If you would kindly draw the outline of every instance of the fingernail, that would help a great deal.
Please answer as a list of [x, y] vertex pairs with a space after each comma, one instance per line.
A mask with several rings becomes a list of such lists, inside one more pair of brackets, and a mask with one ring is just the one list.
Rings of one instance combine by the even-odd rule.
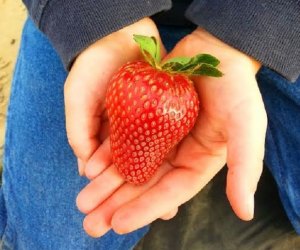
[[84, 162], [80, 159], [79, 158], [77, 159], [78, 165], [78, 171], [80, 176], [83, 176], [84, 174]]

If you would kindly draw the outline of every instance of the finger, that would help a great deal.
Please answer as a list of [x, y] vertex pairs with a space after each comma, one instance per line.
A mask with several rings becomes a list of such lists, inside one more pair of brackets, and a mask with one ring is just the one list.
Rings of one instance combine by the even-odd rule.
[[[133, 231], [146, 225], [166, 214], [174, 208], [179, 206], [190, 199], [200, 191], [213, 177], [223, 166], [224, 160], [223, 158], [216, 157], [209, 155], [202, 155], [202, 157], [197, 160], [193, 158], [193, 164], [199, 165], [199, 170], [195, 170], [185, 167], [176, 168], [166, 174], [156, 185], [139, 197], [126, 204], [116, 211], [112, 219], [112, 226], [115, 231], [119, 233], [127, 233]], [[187, 146], [192, 145], [187, 142]], [[191, 152], [196, 155], [197, 152]], [[193, 151], [192, 147], [189, 151]], [[188, 139], [192, 140], [194, 139], [190, 138]]]
[[176, 208], [171, 210], [171, 211], [164, 215], [160, 217], [160, 219], [165, 220], [169, 220], [175, 217], [178, 212], [178, 207]]
[[89, 161], [87, 163], [84, 172], [87, 178], [92, 179], [93, 179], [100, 174], [108, 167], [111, 165], [112, 161], [110, 147], [110, 140], [106, 139], [99, 147], [96, 151], [91, 157]]
[[201, 183], [200, 179], [195, 180], [195, 173], [187, 169], [178, 169], [172, 171], [162, 178], [160, 182], [141, 196], [120, 208], [112, 217], [112, 227], [117, 233], [122, 234], [131, 232], [148, 224], [163, 216], [173, 209], [173, 208], [182, 204], [191, 198], [200, 188], [197, 182]]
[[151, 180], [147, 183], [143, 185], [138, 186], [127, 183], [123, 184], [115, 193], [90, 213], [86, 216], [83, 222], [83, 226], [85, 230], [90, 236], [95, 237], [99, 237], [103, 235], [111, 229], [111, 219], [114, 213], [119, 207], [142, 194], [154, 185], [166, 172], [170, 171], [171, 167], [167, 165], [163, 165], [165, 166], [161, 167]]
[[77, 206], [79, 210], [83, 213], [88, 213], [100, 204], [119, 188], [124, 182], [123, 178], [121, 176], [116, 169], [115, 165], [112, 165], [106, 169], [102, 174], [90, 182], [78, 195], [76, 201]]
[[233, 111], [233, 115], [229, 118], [229, 122], [228, 126], [230, 129], [228, 132], [228, 150], [227, 163], [229, 168], [227, 178], [227, 187], [226, 192], [231, 205], [236, 214], [243, 220], [249, 220], [253, 218], [254, 210], [254, 194], [256, 190], [257, 184], [261, 175], [263, 164], [264, 150], [267, 120], [264, 108], [262, 102], [256, 102], [254, 103], [245, 103], [240, 105]]

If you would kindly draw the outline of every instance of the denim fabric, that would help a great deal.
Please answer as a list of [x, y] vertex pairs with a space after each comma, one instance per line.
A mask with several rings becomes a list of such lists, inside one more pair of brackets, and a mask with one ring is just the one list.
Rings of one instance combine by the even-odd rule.
[[264, 67], [259, 73], [257, 77], [265, 105], [268, 116], [268, 126], [266, 142], [266, 149], [265, 162], [271, 171], [277, 183], [282, 203], [290, 220], [298, 234], [300, 234], [300, 77], [295, 83], [291, 83], [281, 76]]
[[146, 232], [147, 228], [140, 230], [128, 235], [120, 236], [112, 232], [99, 239], [94, 239], [86, 235], [82, 228], [83, 215], [76, 208], [75, 200], [78, 193], [87, 183], [86, 179], [78, 175], [76, 159], [67, 142], [65, 127], [64, 110], [63, 87], [66, 75], [61, 62], [46, 38], [39, 32], [31, 21], [27, 21], [24, 27], [21, 46], [12, 85], [11, 96], [8, 112], [2, 192], [0, 198], [4, 197], [5, 203], [1, 202], [0, 208], [7, 208], [1, 210], [0, 216], [3, 235], [2, 249], [27, 250], [43, 249], [76, 250], [90, 249], [105, 250], [124, 250], [131, 249]]
[[[67, 142], [64, 117], [63, 86], [66, 75], [61, 62], [49, 42], [36, 28], [29, 19], [25, 24], [20, 51], [15, 71], [8, 113], [2, 190], [0, 194], [0, 231], [3, 235], [2, 239], [3, 249], [23, 249], [27, 250], [44, 249], [90, 249], [123, 250], [132, 249], [139, 239], [147, 232], [148, 228], [144, 228], [128, 235], [119, 236], [111, 232], [99, 239], [93, 239], [87, 236], [82, 229], [82, 224], [83, 215], [78, 212], [75, 203], [76, 195], [87, 182], [84, 178], [78, 176], [76, 160]], [[266, 146], [266, 161], [277, 182], [282, 201], [289, 217], [299, 234], [299, 195], [300, 191], [299, 182], [299, 168], [297, 164], [300, 160], [299, 148], [300, 138], [297, 129], [300, 124], [300, 119], [296, 116], [300, 106], [300, 81], [293, 85], [270, 70], [263, 68], [258, 76], [259, 81], [269, 117], [269, 123]], [[161, 31], [169, 49], [190, 30], [178, 30], [170, 28], [160, 27]]]

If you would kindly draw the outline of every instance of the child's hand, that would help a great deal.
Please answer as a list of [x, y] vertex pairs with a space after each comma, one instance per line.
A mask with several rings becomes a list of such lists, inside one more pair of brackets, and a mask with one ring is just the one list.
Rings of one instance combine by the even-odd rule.
[[[76, 60], [65, 83], [65, 88], [64, 92], [65, 96], [66, 124], [68, 139], [71, 146], [79, 160], [79, 173], [84, 175], [84, 166], [91, 156], [103, 142], [107, 136], [107, 120], [105, 114], [104, 101], [108, 82], [114, 72], [126, 62], [142, 58], [139, 49], [133, 39], [133, 34], [141, 34], [149, 36], [154, 36], [158, 38], [159, 34], [155, 25], [150, 18], [145, 18], [110, 35], [96, 42], [81, 53]], [[91, 176], [94, 170], [92, 169]]]
[[125, 183], [110, 161], [109, 145], [108, 141], [94, 154], [87, 165], [87, 169], [101, 165], [102, 167], [98, 169], [98, 173], [103, 172], [97, 176], [96, 170], [92, 177], [96, 177], [78, 194], [77, 203], [79, 209], [87, 215], [84, 221], [84, 227], [87, 233], [94, 237], [98, 237], [106, 233], [111, 228], [120, 233], [127, 233], [146, 225], [159, 218], [169, 218], [176, 214], [177, 208], [197, 194], [227, 162], [229, 168], [227, 182], [227, 195], [234, 211], [242, 220], [249, 220], [253, 218], [254, 204], [254, 194], [262, 169], [262, 162], [264, 154], [264, 146], [267, 121], [265, 110], [255, 77], [259, 64], [247, 56], [223, 43], [200, 28], [180, 42], [168, 57], [183, 56], [192, 56], [199, 53], [210, 53], [221, 60], [220, 69], [225, 75], [221, 78], [200, 77], [194, 79], [196, 88], [199, 94], [200, 104], [200, 111], [198, 120], [192, 132], [183, 140], [160, 168], [154, 178], [144, 186], [135, 186]]

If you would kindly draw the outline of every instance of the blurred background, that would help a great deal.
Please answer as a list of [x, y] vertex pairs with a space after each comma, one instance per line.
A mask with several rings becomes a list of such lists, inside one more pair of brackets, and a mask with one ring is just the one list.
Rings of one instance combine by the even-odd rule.
[[19, 46], [22, 27], [26, 17], [26, 10], [23, 5], [21, 0], [0, 0], [0, 167], [2, 171], [2, 164], [3, 150], [5, 130], [6, 112], [8, 102], [9, 98], [10, 88], [13, 71]]

